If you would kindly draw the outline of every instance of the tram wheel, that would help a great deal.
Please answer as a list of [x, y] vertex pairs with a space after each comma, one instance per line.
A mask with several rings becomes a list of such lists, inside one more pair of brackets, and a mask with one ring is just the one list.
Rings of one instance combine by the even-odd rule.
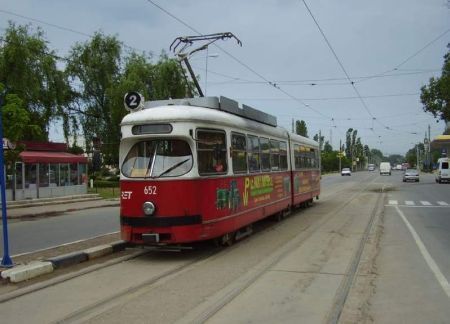
[[277, 222], [281, 222], [284, 218], [283, 212], [281, 211], [273, 215], [273, 219]]
[[234, 236], [235, 238], [234, 232], [230, 232], [232, 233], [227, 233], [222, 236], [215, 239], [214, 242], [216, 246], [220, 246], [227, 247], [233, 245], [234, 241]]

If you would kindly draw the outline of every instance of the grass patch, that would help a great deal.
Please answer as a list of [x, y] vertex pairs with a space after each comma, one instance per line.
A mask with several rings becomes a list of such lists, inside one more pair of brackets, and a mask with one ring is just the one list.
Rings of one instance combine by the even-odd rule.
[[88, 188], [88, 193], [93, 193], [98, 194], [104, 199], [119, 198], [120, 192], [120, 191], [119, 187], [96, 187], [92, 188]]

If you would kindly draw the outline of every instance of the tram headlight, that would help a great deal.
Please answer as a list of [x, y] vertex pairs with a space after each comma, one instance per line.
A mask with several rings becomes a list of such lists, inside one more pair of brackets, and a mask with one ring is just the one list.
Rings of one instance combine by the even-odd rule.
[[142, 206], [145, 215], [148, 216], [150, 216], [154, 214], [155, 210], [155, 205], [151, 202], [144, 202], [143, 207]]

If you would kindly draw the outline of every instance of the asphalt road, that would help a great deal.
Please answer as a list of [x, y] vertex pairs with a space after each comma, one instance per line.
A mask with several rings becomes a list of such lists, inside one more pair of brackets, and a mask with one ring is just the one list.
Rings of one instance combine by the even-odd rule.
[[[76, 241], [83, 240], [110, 233], [119, 231], [119, 207], [105, 207], [99, 208], [89, 209], [65, 213], [59, 216], [44, 218], [38, 218], [31, 220], [11, 222], [8, 223], [9, 247], [10, 255], [16, 255], [48, 248]], [[3, 256], [3, 242], [0, 245], [0, 252]]]
[[[94, 272], [1, 304], [0, 311], [4, 319], [19, 322], [89, 321], [94, 322], [147, 322], [151, 313], [152, 322], [197, 322], [226, 323], [231, 318], [237, 322], [299, 322], [318, 323], [329, 322], [340, 300], [345, 301], [341, 321], [347, 323], [373, 322], [378, 323], [447, 323], [450, 316], [450, 292], [447, 287], [450, 276], [450, 184], [435, 184], [433, 175], [422, 174], [420, 183], [402, 183], [401, 172], [382, 177], [376, 172], [356, 172], [350, 177], [342, 177], [336, 174], [323, 176], [321, 200], [312, 208], [304, 209], [277, 224], [268, 224], [249, 238], [198, 262], [196, 258], [212, 251], [207, 250], [176, 254], [158, 253], [150, 254]], [[94, 209], [85, 217], [79, 217], [79, 213], [30, 222], [21, 222], [30, 226], [43, 222], [36, 232], [52, 228], [47, 221], [74, 221], [92, 227], [93, 222], [105, 222]], [[351, 266], [361, 242], [365, 242], [358, 267], [347, 298], [342, 298], [346, 280], [351, 274]], [[118, 220], [114, 215], [115, 208], [108, 208], [107, 220]], [[66, 233], [76, 231], [74, 223], [65, 223]], [[366, 228], [372, 228], [367, 240], [362, 239]], [[374, 226], [368, 227], [372, 215], [376, 215]], [[124, 280], [124, 273], [134, 273]]]
[[384, 235], [381, 245], [380, 253], [377, 262], [379, 275], [376, 281], [376, 293], [373, 298], [372, 303], [371, 315], [375, 322], [390, 323], [405, 322], [406, 317], [409, 323], [423, 323], [427, 322], [442, 323], [448, 323], [450, 316], [450, 210], [450, 184], [436, 184], [433, 175], [427, 174], [421, 174], [420, 183], [402, 183], [401, 172], [395, 173], [391, 176], [379, 178], [385, 183], [389, 192], [384, 210]]

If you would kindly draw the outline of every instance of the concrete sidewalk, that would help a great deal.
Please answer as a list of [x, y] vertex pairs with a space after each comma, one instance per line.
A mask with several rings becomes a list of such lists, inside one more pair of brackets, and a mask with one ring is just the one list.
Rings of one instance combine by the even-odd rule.
[[52, 199], [38, 199], [10, 202], [6, 202], [8, 219], [16, 219], [34, 217], [42, 217], [56, 215], [61, 213], [74, 211], [95, 208], [104, 207], [119, 206], [120, 202], [119, 199], [109, 199], [107, 200], [103, 199], [97, 195], [82, 195], [78, 196], [59, 197]]
[[[45, 250], [31, 253], [37, 257], [36, 261], [28, 262], [24, 264], [17, 263], [15, 267], [8, 269], [0, 267], [0, 280], [8, 280], [11, 282], [20, 282], [53, 272], [55, 269], [67, 267], [124, 250], [127, 245], [126, 242], [120, 240], [98, 245], [100, 238], [88, 240], [83, 244], [81, 241], [74, 245], [88, 245], [81, 250], [74, 250], [68, 246], [61, 246], [66, 252], [62, 254], [56, 252], [55, 256], [42, 258], [41, 254], [46, 255]], [[7, 213], [8, 219], [23, 219], [37, 217], [55, 216], [62, 213], [80, 210], [103, 207], [117, 207], [121, 205], [119, 199], [114, 199], [106, 200], [94, 194], [95, 195], [80, 195], [54, 198], [36, 199], [25, 200], [21, 201], [7, 202]], [[58, 250], [58, 247], [54, 247], [50, 250]]]

